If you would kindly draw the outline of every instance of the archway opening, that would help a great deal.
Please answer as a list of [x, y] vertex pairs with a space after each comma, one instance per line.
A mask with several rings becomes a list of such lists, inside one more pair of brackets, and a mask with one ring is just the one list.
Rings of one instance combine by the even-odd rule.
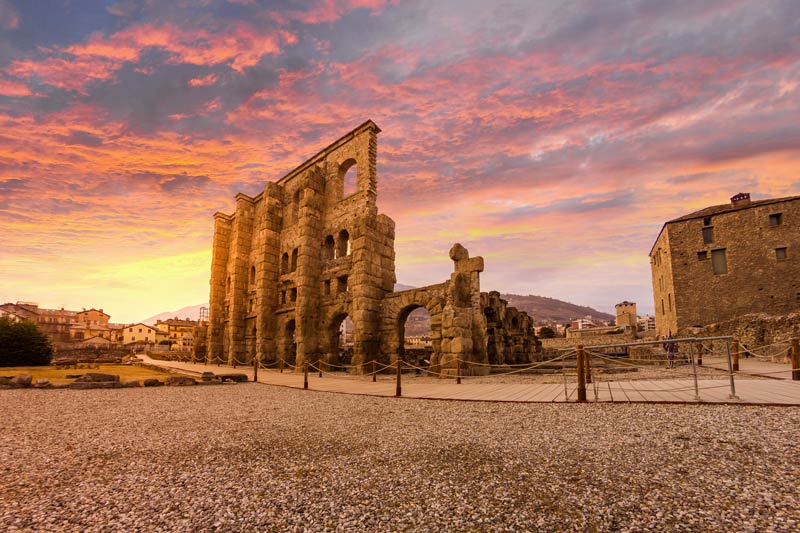
[[[332, 364], [346, 366], [352, 363], [353, 349], [354, 323], [348, 313], [341, 313], [334, 318], [330, 325], [328, 332], [328, 362]], [[334, 367], [337, 371], [341, 368]]]
[[355, 159], [348, 159], [339, 166], [339, 175], [343, 183], [343, 198], [346, 198], [356, 193], [358, 189], [357, 176], [357, 165]]
[[349, 232], [343, 229], [339, 232], [337, 241], [336, 246], [336, 250], [335, 257], [338, 258], [344, 257], [350, 254], [351, 249], [350, 244], [350, 239]]
[[325, 239], [323, 245], [322, 256], [322, 260], [326, 262], [335, 259], [335, 241], [333, 235], [328, 235]]
[[399, 342], [398, 355], [405, 361], [419, 367], [426, 367], [430, 366], [433, 353], [433, 334], [431, 326], [431, 317], [426, 307], [414, 304], [405, 308], [398, 317], [398, 336]]
[[283, 358], [286, 363], [294, 364], [296, 360], [297, 345], [296, 332], [296, 323], [294, 319], [290, 319], [286, 324], [284, 328], [283, 343]]

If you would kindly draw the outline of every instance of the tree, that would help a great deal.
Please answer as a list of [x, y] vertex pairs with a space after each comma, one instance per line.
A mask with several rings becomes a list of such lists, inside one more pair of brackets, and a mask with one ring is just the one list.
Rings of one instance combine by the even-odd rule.
[[544, 326], [540, 328], [538, 336], [543, 339], [547, 339], [554, 338], [556, 335], [555, 331], [550, 327], [548, 326]]
[[53, 354], [53, 347], [51, 341], [39, 328], [36, 324], [26, 321], [14, 322], [8, 317], [0, 317], [0, 367], [19, 366], [38, 366], [50, 364]]

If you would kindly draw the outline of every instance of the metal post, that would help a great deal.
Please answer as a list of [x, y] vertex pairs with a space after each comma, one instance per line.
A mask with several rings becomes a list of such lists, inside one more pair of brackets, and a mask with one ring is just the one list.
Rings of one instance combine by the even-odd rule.
[[577, 378], [578, 382], [577, 387], [577, 402], [586, 402], [586, 388], [584, 368], [584, 362], [583, 360], [585, 356], [582, 344], [576, 347], [577, 363], [576, 365], [577, 369]]
[[562, 373], [564, 385], [565, 401], [565, 402], [568, 401], [568, 391], [566, 375], [565, 368], [565, 363], [566, 355], [562, 360]]
[[697, 366], [702, 366], [703, 343], [697, 343], [696, 348], [697, 346]]
[[255, 355], [253, 359], [254, 375], [253, 380], [254, 382], [258, 382], [258, 368], [259, 364], [258, 359]]
[[729, 372], [730, 386], [731, 391], [728, 399], [739, 399], [736, 395], [734, 380], [734, 372], [731, 353], [731, 345], [729, 340], [726, 340], [726, 346]]
[[738, 340], [734, 339], [732, 342], [732, 367], [734, 372], [740, 371], [739, 365], [739, 361], [740, 349]]
[[303, 365], [304, 371], [304, 389], [308, 389], [308, 363], [304, 361]]
[[402, 361], [400, 357], [397, 357], [396, 362], [396, 392], [395, 396], [400, 398], [401, 394], [401, 367]]
[[456, 358], [456, 382], [457, 384], [461, 384], [461, 362], [460, 358]]
[[692, 374], [694, 383], [695, 395], [695, 401], [701, 401], [699, 393], [698, 381], [697, 376], [697, 371], [695, 365], [694, 351], [691, 343], [689, 343], [690, 355], [690, 359], [692, 367]]
[[586, 379], [586, 383], [591, 384], [592, 382], [591, 370], [590, 366], [589, 357], [590, 357], [588, 353], [584, 350], [583, 356], [584, 358], [585, 375]]
[[792, 376], [792, 380], [800, 381], [800, 339], [796, 338], [791, 340], [791, 358]]
[[377, 377], [376, 365], [376, 361], [374, 358], [372, 361], [372, 381], [376, 383]]

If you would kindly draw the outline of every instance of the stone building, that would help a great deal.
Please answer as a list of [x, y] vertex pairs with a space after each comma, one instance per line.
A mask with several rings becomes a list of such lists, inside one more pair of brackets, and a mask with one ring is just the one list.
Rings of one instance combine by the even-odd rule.
[[634, 331], [638, 330], [637, 325], [638, 318], [637, 313], [636, 303], [632, 302], [624, 301], [615, 305], [616, 319], [615, 324], [619, 327], [625, 327], [630, 328]]
[[749, 193], [741, 193], [732, 197], [730, 203], [706, 208], [665, 223], [650, 252], [657, 335], [679, 334], [686, 328], [703, 326], [724, 321], [750, 313], [766, 313], [770, 315], [781, 315], [800, 310], [800, 256], [800, 196], [751, 201]]
[[353, 323], [353, 349], [351, 363], [357, 366], [375, 359], [386, 364], [404, 356], [404, 321], [413, 310], [423, 306], [431, 316], [432, 367], [454, 372], [456, 358], [481, 363], [488, 363], [486, 322], [479, 278], [484, 259], [472, 256], [458, 243], [449, 252], [455, 268], [449, 280], [436, 285], [395, 292], [394, 221], [377, 211], [377, 138], [380, 128], [369, 120], [276, 181], [267, 183], [263, 191], [254, 197], [238, 193], [234, 214], [215, 213], [209, 320], [207, 328], [198, 328], [195, 333], [195, 357], [228, 362], [250, 362], [254, 356], [265, 362], [283, 360], [297, 365], [318, 360], [339, 364], [341, 323], [349, 316]]

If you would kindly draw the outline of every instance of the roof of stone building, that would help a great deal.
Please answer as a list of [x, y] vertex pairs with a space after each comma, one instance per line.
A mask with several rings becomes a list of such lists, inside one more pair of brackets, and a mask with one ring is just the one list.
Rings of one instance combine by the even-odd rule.
[[796, 200], [800, 199], [800, 196], [792, 196], [788, 197], [776, 198], [753, 201], [742, 205], [734, 206], [730, 203], [708, 207], [666, 222], [666, 224], [711, 216], [736, 211], [782, 202]]
[[800, 196], [784, 197], [753, 201], [736, 206], [729, 203], [707, 207], [680, 217], [668, 221], [664, 223], [650, 250], [649, 255], [652, 255], [654, 248], [665, 228], [669, 224], [733, 212], [751, 208], [789, 201], [800, 200]]

